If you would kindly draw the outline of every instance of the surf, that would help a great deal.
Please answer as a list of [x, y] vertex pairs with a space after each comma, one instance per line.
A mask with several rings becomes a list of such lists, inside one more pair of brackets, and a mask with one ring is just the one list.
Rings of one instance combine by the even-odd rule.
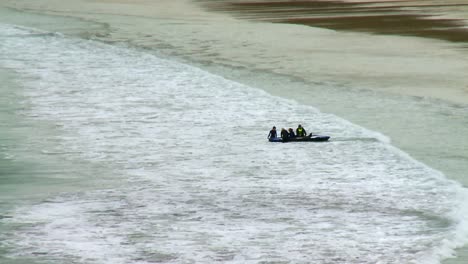
[[[394, 147], [385, 136], [309, 106], [271, 95], [259, 89], [232, 81], [194, 67], [127, 47], [122, 47], [55, 34], [44, 34], [39, 30], [9, 25], [0, 25], [0, 50], [3, 55], [1, 66], [14, 71], [28, 106], [24, 110], [29, 120], [55, 125], [46, 144], [30, 145], [30, 149], [41, 148], [34, 158], [51, 157], [89, 165], [86, 174], [78, 174], [64, 166], [62, 176], [85, 182], [91, 180], [97, 185], [95, 189], [66, 191], [15, 209], [2, 222], [14, 231], [2, 233], [0, 237], [8, 245], [10, 258], [29, 258], [56, 263], [71, 259], [77, 263], [182, 262], [202, 262], [219, 261], [237, 263], [265, 261], [281, 261], [327, 263], [437, 263], [451, 254], [451, 250], [465, 241], [466, 208], [466, 191], [460, 185]], [[282, 124], [292, 127], [300, 123], [310, 131], [332, 135], [333, 140], [325, 144], [271, 144], [265, 140], [270, 126]]]

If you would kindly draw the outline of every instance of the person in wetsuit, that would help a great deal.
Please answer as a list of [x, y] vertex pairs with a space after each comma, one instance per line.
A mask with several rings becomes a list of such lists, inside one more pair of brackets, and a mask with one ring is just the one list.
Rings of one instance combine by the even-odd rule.
[[307, 132], [306, 131], [301, 125], [302, 124], [299, 124], [297, 129], [296, 130], [296, 136], [299, 137], [305, 137], [307, 136]]
[[289, 134], [287, 130], [283, 128], [281, 130], [281, 137], [283, 142], [284, 142], [288, 141], [289, 137]]
[[277, 133], [276, 128], [274, 125], [272, 129], [271, 129], [267, 138], [270, 139], [278, 138], [277, 137]]
[[288, 129], [289, 134], [289, 138], [295, 138], [296, 136], [293, 129], [291, 128]]

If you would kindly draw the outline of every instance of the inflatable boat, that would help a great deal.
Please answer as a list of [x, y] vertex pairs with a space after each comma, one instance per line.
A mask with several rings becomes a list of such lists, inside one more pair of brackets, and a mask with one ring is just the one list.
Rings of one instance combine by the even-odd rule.
[[279, 137], [275, 138], [270, 138], [269, 141], [272, 142], [285, 142], [283, 143], [290, 142], [319, 142], [328, 141], [330, 137], [331, 136], [313, 135], [312, 136], [306, 137], [297, 137], [289, 138], [285, 141], [283, 141], [283, 139]]

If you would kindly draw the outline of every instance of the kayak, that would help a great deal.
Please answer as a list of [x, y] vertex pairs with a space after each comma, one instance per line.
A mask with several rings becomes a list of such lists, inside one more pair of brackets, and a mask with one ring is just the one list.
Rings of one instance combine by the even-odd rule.
[[319, 142], [328, 141], [330, 137], [331, 136], [314, 135], [313, 136], [307, 137], [298, 137], [290, 138], [286, 141], [283, 141], [282, 138], [279, 137], [275, 138], [270, 138], [269, 141], [272, 142], [314, 142]]

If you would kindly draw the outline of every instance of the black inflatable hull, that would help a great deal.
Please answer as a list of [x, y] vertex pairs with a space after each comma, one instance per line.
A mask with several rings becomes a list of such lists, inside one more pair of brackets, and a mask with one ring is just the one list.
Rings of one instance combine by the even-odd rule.
[[286, 141], [283, 141], [282, 138], [270, 138], [269, 141], [272, 142], [285, 142], [283, 143], [290, 142], [321, 142], [328, 141], [330, 137], [329, 136], [325, 136], [316, 135], [309, 137], [302, 137], [290, 138]]

